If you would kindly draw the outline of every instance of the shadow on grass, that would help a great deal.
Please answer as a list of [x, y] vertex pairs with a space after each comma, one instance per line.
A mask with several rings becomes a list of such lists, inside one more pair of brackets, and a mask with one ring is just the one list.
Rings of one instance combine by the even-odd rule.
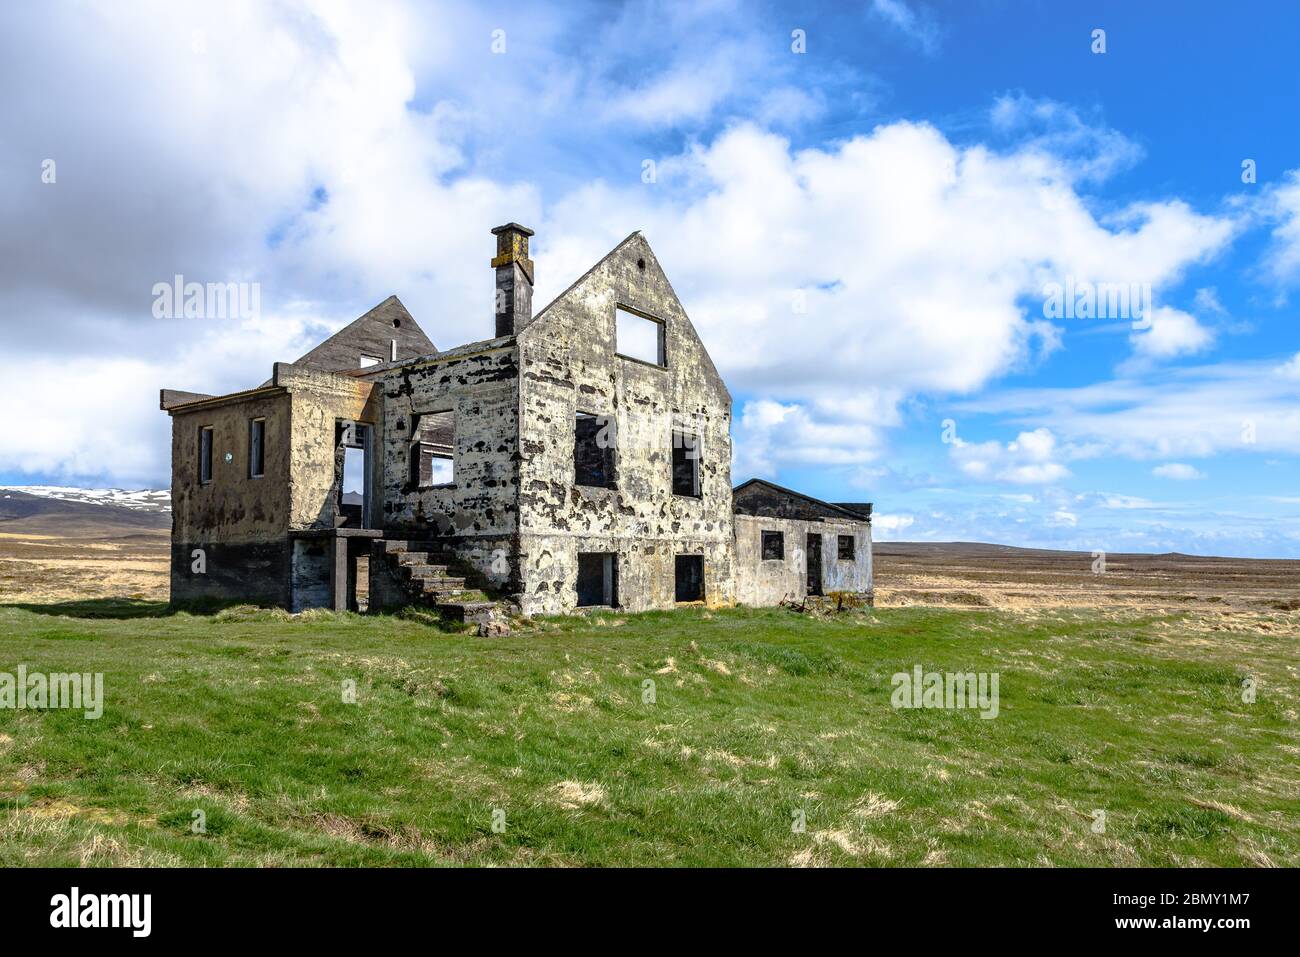
[[195, 615], [210, 615], [239, 603], [214, 601], [171, 605], [166, 602], [126, 598], [101, 598], [40, 604], [32, 603], [6, 603], [0, 607], [14, 608], [42, 615], [87, 619], [154, 619], [167, 617], [183, 612]]

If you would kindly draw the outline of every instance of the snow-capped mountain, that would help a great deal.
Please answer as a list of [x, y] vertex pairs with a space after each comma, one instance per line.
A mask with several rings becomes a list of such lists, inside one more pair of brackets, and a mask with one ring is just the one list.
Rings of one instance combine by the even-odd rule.
[[140, 511], [169, 513], [171, 509], [170, 491], [166, 489], [159, 490], [87, 489], [71, 487], [35, 485], [31, 486], [0, 486], [0, 499], [7, 492], [19, 492], [41, 497], [92, 504], [109, 505]]

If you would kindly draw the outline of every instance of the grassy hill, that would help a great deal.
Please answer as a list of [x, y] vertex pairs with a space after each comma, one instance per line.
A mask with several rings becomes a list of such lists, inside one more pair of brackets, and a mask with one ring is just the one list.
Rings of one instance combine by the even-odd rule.
[[[542, 621], [507, 639], [482, 639], [439, 631], [420, 619], [231, 609], [208, 617], [172, 613], [152, 602], [106, 602], [0, 607], [0, 671], [103, 671], [107, 704], [99, 721], [70, 711], [0, 711], [0, 865], [191, 864], [234, 865], [1295, 865], [1300, 863], [1300, 777], [1295, 614], [1261, 614], [1229, 629], [1217, 619], [1090, 610], [878, 609], [821, 621], [782, 610], [685, 611]], [[1000, 673], [1000, 714], [891, 708], [891, 675], [919, 665], [928, 670]], [[1243, 703], [1240, 682], [1249, 675], [1259, 682], [1256, 702]], [[1096, 810], [1106, 811], [1104, 834], [1093, 831]], [[345, 682], [355, 682], [356, 703], [344, 702]]]

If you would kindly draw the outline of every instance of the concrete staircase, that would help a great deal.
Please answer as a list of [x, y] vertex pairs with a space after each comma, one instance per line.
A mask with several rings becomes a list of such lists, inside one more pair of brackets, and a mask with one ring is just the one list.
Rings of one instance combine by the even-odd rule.
[[388, 538], [376, 541], [372, 563], [382, 561], [391, 582], [395, 583], [406, 598], [406, 603], [431, 608], [451, 621], [478, 624], [482, 633], [485, 626], [495, 626], [505, 622], [506, 616], [500, 605], [472, 586], [471, 581], [480, 577], [454, 555], [442, 550], [438, 543]]

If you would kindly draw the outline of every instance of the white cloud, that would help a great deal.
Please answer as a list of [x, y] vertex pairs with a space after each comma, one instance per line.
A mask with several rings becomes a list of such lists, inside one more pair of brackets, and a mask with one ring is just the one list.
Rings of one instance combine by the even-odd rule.
[[1053, 460], [1056, 452], [1056, 440], [1049, 429], [1040, 428], [1035, 430], [1021, 433], [1015, 440], [1004, 445], [996, 441], [970, 443], [956, 438], [950, 448], [951, 458], [964, 474], [979, 481], [993, 481], [1020, 484], [1044, 484], [1058, 481], [1069, 476], [1068, 468]]
[[1069, 511], [1062, 509], [1058, 509], [1049, 515], [1049, 524], [1057, 526], [1075, 528], [1078, 524], [1078, 519], [1077, 515]]
[[1153, 468], [1152, 475], [1156, 477], [1182, 481], [1202, 479], [1206, 476], [1194, 467], [1184, 463], [1167, 463]]
[[1142, 378], [1125, 377], [1074, 388], [1015, 389], [953, 405], [954, 412], [1013, 416], [1019, 422], [1051, 428], [1071, 450], [1071, 458], [1080, 457], [1079, 451], [1138, 459], [1204, 458], [1219, 453], [1300, 453], [1300, 379], [1278, 374], [1279, 364], [1274, 360], [1146, 370]]
[[[4, 5], [0, 25], [13, 48], [31, 54], [0, 61], [0, 106], [9, 121], [0, 164], [20, 170], [49, 147], [59, 160], [59, 180], [0, 192], [0, 309], [9, 346], [27, 361], [52, 356], [131, 361], [141, 383], [222, 391], [263, 381], [272, 360], [295, 358], [307, 318], [335, 329], [390, 293], [398, 293], [440, 348], [483, 337], [491, 328], [488, 228], [511, 219], [535, 225], [539, 307], [635, 227], [643, 227], [733, 391], [757, 397], [738, 417], [738, 461], [756, 471], [800, 463], [855, 464], [877, 459], [902, 404], [915, 394], [972, 392], [1060, 345], [1060, 330], [1023, 306], [1051, 277], [1150, 282], [1157, 291], [1224, 247], [1236, 224], [1174, 200], [1136, 204], [1104, 218], [1096, 214], [1060, 132], [1089, 141], [1086, 124], [1059, 112], [1021, 129], [1029, 139], [1001, 150], [954, 143], [932, 126], [898, 120], [820, 148], [799, 149], [761, 126], [697, 127], [733, 111], [785, 126], [816, 114], [827, 102], [792, 81], [793, 69], [815, 70], [806, 57], [744, 59], [763, 45], [741, 26], [720, 52], [713, 27], [736, 19], [728, 5], [668, 10], [673, 30], [652, 31], [654, 13], [629, 7], [582, 28], [592, 55], [575, 58], [564, 47], [584, 15], [520, 6], [505, 57], [488, 52], [496, 15], [473, 5], [231, 4], [218, 15], [190, 5], [77, 9], [85, 30], [54, 32], [51, 17], [19, 5]], [[147, 315], [151, 287], [178, 272], [196, 281], [260, 280], [268, 325], [231, 349], [228, 328], [199, 323], [162, 328]], [[624, 144], [633, 126], [703, 129], [679, 155], [660, 156], [658, 183], [642, 184], [636, 143]], [[57, 427], [37, 409], [7, 445], [15, 462], [28, 451], [62, 475], [86, 462], [26, 438]], [[933, 21], [897, 0], [881, 0], [876, 14], [923, 37]], [[1177, 322], [1151, 331], [1148, 348], [1187, 350], [1194, 335]], [[158, 55], [198, 41], [206, 50], [157, 83]], [[1064, 472], [1060, 464], [1023, 462], [1016, 481], [1052, 481]], [[628, 148], [605, 162], [584, 155], [594, 138]], [[54, 344], [39, 317], [69, 317], [65, 340]], [[123, 441], [139, 443], [158, 430], [127, 419]], [[0, 385], [0, 399], [12, 406], [23, 379], [11, 374]], [[134, 469], [108, 454], [102, 467]], [[210, 356], [206, 364], [184, 365], [189, 354]]]
[[1272, 235], [1272, 243], [1264, 258], [1264, 267], [1268, 275], [1275, 281], [1284, 285], [1292, 285], [1300, 280], [1300, 168], [1288, 172], [1283, 183], [1269, 192], [1264, 202], [1265, 214], [1276, 222]]
[[1277, 370], [1278, 374], [1285, 378], [1295, 380], [1300, 380], [1300, 351], [1296, 355], [1286, 362], [1279, 366]]
[[928, 54], [936, 52], [940, 44], [941, 36], [938, 26], [928, 13], [918, 7], [909, 6], [904, 0], [872, 0], [872, 12], [916, 43]]
[[774, 89], [763, 97], [758, 106], [756, 120], [762, 125], [777, 128], [794, 127], [808, 121], [816, 119], [825, 113], [827, 106], [824, 94], [819, 90], [808, 91], [794, 86], [784, 86]]
[[1087, 575], [1093, 550], [1161, 552], [1176, 551], [1192, 554], [1270, 557], [1300, 557], [1300, 510], [1253, 507], [1247, 498], [1234, 497], [1232, 511], [1224, 512], [1216, 498], [1167, 503], [1107, 492], [1072, 493], [1060, 487], [1042, 487], [1036, 503], [1009, 502], [1006, 496], [991, 496], [975, 490], [943, 495], [944, 509], [927, 509], [928, 492], [923, 500], [895, 501], [895, 511], [915, 515], [916, 521], [905, 536], [912, 541], [981, 541], [1084, 552], [1078, 572]]
[[[1040, 150], [999, 154], [979, 146], [960, 149], [928, 125], [897, 121], [828, 149], [793, 150], [784, 138], [745, 124], [660, 164], [658, 185], [616, 189], [600, 182], [577, 191], [556, 204], [544, 227], [552, 239], [538, 281], [556, 291], [622, 235], [607, 213], [614, 208], [643, 227], [733, 390], [804, 407], [814, 422], [849, 394], [866, 395], [872, 416], [838, 433], [851, 440], [880, 426], [879, 410], [912, 394], [976, 390], [1060, 343], [1056, 327], [1022, 308], [1023, 297], [1040, 295], [1046, 277], [1073, 275], [1081, 280], [1150, 282], [1155, 290], [1180, 278], [1186, 267], [1221, 250], [1237, 226], [1228, 219], [1198, 214], [1179, 201], [1137, 204], [1101, 223], [1074, 187], [1075, 174]], [[1175, 317], [1162, 312], [1144, 347], [1164, 352], [1192, 349], [1197, 336]]]
[[[880, 427], [893, 421], [893, 413], [890, 407], [855, 408], [852, 401], [837, 409], [760, 399], [745, 403], [737, 420], [733, 474], [738, 481], [754, 475], [772, 475], [785, 466], [850, 466], [871, 462], [878, 457], [882, 444]], [[867, 394], [862, 400], [867, 407], [876, 401], [876, 397]]]
[[915, 521], [915, 516], [908, 515], [873, 514], [872, 519], [873, 529], [877, 535], [883, 534], [887, 536], [891, 536], [912, 526]]
[[646, 82], [613, 97], [604, 109], [605, 117], [616, 122], [626, 120], [650, 126], [672, 125], [685, 120], [699, 120], [712, 114], [733, 92], [742, 79], [744, 62], [748, 54], [726, 44], [706, 63], [680, 64], [669, 72], [652, 77]]
[[[277, 320], [220, 321], [205, 324], [224, 327], [225, 334], [213, 334], [177, 352], [164, 365], [151, 357], [123, 358], [54, 357], [34, 359], [8, 367], [3, 388], [7, 408], [14, 421], [25, 423], [21, 441], [0, 442], [0, 470], [21, 474], [107, 482], [131, 486], [156, 484], [170, 474], [170, 419], [157, 405], [161, 386], [203, 390], [253, 376], [236, 387], [255, 385], [269, 376], [272, 368], [257, 361], [263, 352], [296, 358], [313, 336], [304, 322], [290, 317]], [[152, 320], [156, 336], [163, 337], [181, 320]]]
[[1097, 496], [1089, 496], [1083, 495], [1079, 496], [1079, 500], [1099, 499], [1098, 503], [1099, 507], [1111, 510], [1145, 510], [1158, 507], [1156, 503], [1141, 497], [1120, 494], [1104, 493]]
[[1213, 333], [1199, 323], [1195, 317], [1183, 311], [1165, 306], [1153, 308], [1149, 321], [1150, 329], [1135, 332], [1129, 337], [1138, 355], [1156, 359], [1167, 359], [1199, 352], [1207, 348], [1214, 340]]
[[1052, 157], [1077, 179], [1098, 181], [1137, 164], [1145, 156], [1142, 147], [1119, 132], [1101, 124], [1086, 122], [1076, 109], [1066, 104], [1046, 98], [1034, 98], [1019, 92], [998, 97], [990, 111], [989, 117], [994, 130], [1001, 135], [1014, 137], [1018, 150], [1042, 152]]
[[1212, 287], [1198, 288], [1195, 294], [1194, 302], [1197, 308], [1203, 312], [1219, 315], [1226, 315], [1227, 311], [1218, 298], [1217, 288]]

